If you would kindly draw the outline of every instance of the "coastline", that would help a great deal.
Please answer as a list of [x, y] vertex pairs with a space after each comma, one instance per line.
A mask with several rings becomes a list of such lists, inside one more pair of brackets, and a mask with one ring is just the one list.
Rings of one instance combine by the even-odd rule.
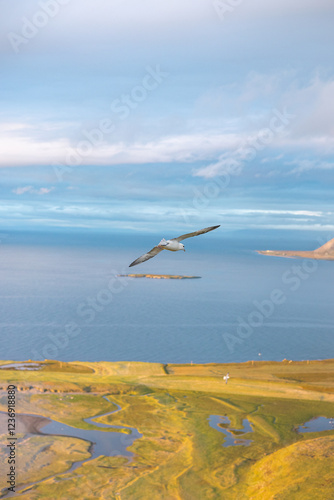
[[257, 253], [262, 255], [271, 256], [290, 258], [304, 258], [318, 260], [323, 260], [330, 261], [334, 260], [334, 255], [318, 254], [314, 251], [291, 251], [261, 250], [256, 250]]

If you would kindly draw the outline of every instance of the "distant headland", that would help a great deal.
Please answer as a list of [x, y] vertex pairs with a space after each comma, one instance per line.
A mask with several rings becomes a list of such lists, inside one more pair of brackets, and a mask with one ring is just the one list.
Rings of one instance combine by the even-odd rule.
[[192, 276], [172, 275], [166, 275], [146, 274], [120, 274], [119, 277], [126, 277], [139, 278], [160, 279], [197, 279], [202, 278], [199, 276]]
[[313, 251], [300, 251], [278, 250], [257, 250], [258, 253], [264, 255], [283, 257], [290, 258], [296, 257], [297, 258], [305, 258], [319, 260], [334, 260], [334, 239], [332, 239], [326, 243], [322, 246]]

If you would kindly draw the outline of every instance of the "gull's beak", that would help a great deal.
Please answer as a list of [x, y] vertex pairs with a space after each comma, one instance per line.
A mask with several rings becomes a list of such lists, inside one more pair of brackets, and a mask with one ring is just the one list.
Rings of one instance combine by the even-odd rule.
[[184, 253], [186, 251], [184, 247], [183, 251], [184, 249]]

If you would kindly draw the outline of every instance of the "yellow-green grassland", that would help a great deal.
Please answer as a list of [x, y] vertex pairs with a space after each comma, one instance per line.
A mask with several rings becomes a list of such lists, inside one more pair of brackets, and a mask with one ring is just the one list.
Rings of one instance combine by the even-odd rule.
[[[8, 361], [0, 362], [0, 377], [2, 418], [6, 418], [8, 384], [17, 386], [16, 413], [42, 416], [82, 429], [98, 429], [102, 432], [116, 432], [107, 427], [99, 428], [83, 420], [96, 415], [97, 422], [119, 426], [118, 432], [130, 432], [125, 428], [134, 427], [143, 435], [131, 445], [132, 459], [120, 456], [100, 456], [91, 460], [90, 442], [71, 437], [39, 434], [38, 430], [17, 433], [17, 490], [14, 498], [31, 499], [80, 499], [155, 500], [254, 499], [259, 500], [334, 499], [334, 430], [315, 432], [297, 432], [298, 427], [316, 417], [334, 417], [334, 360], [310, 361], [285, 361], [281, 362], [251, 362], [236, 364], [176, 365], [133, 362], [76, 362], [70, 363], [47, 361], [40, 363], [38, 370], [18, 370]], [[246, 418], [253, 429], [241, 437], [251, 441], [248, 446], [224, 446], [225, 435], [209, 425], [210, 415], [227, 416], [235, 433], [236, 440]], [[1, 498], [5, 496], [8, 452], [5, 447], [7, 436], [2, 425], [1, 468]], [[122, 409], [103, 418], [98, 416], [117, 409], [117, 404]], [[75, 470], [69, 471], [71, 463], [82, 462]], [[225, 384], [224, 376], [228, 371], [230, 378]]]

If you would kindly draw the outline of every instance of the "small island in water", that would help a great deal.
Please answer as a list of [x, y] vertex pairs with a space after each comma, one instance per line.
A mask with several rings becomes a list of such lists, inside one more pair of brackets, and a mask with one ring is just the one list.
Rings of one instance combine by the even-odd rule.
[[119, 277], [143, 278], [156, 279], [197, 279], [202, 278], [199, 276], [192, 276], [172, 275], [166, 275], [146, 274], [120, 274]]
[[298, 251], [280, 250], [258, 250], [257, 252], [260, 254], [265, 255], [282, 257], [291, 258], [295, 257], [300, 258], [304, 258], [320, 260], [334, 260], [334, 239], [332, 239], [326, 243], [322, 246], [313, 251]]

